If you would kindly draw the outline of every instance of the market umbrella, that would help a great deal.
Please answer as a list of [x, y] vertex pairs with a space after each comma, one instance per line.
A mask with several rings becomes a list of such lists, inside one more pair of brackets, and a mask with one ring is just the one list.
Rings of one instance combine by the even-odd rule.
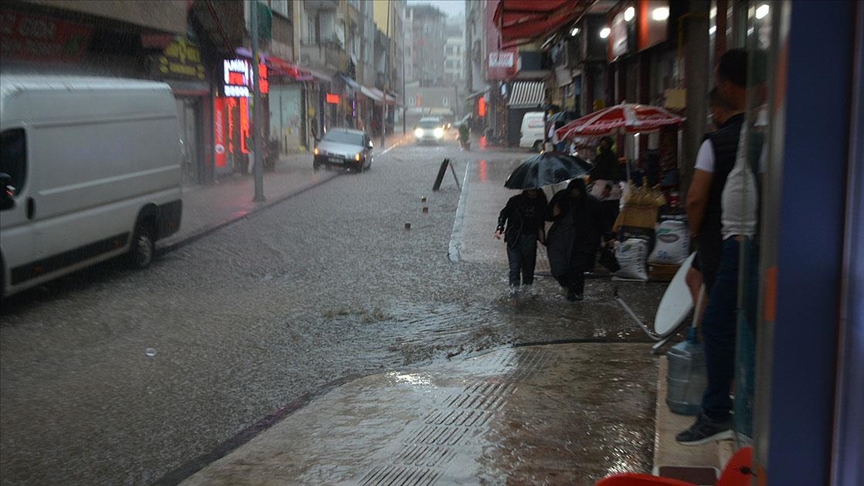
[[592, 167], [588, 163], [580, 158], [559, 152], [545, 152], [525, 159], [510, 175], [505, 182], [504, 187], [512, 189], [533, 189], [555, 184], [587, 175]]
[[572, 137], [585, 136], [604, 136], [619, 133], [641, 133], [655, 131], [665, 126], [683, 124], [684, 118], [657, 106], [625, 103], [602, 109], [577, 119], [558, 129], [556, 133], [561, 140]]

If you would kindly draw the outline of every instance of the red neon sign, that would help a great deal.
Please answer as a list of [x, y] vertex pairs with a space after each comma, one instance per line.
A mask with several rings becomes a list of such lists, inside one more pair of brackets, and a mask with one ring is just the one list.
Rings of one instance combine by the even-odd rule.
[[338, 94], [328, 93], [326, 95], [326, 103], [331, 104], [339, 104], [340, 100], [340, 96]]
[[481, 97], [479, 98], [478, 115], [481, 117], [485, 117], [487, 112], [486, 102], [485, 98]]

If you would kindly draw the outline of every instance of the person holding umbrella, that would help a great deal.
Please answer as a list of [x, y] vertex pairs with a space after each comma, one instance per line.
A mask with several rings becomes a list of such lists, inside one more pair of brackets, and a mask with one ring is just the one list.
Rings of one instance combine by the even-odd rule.
[[570, 181], [567, 188], [555, 194], [549, 204], [547, 219], [554, 221], [547, 235], [547, 249], [551, 272], [561, 286], [567, 288], [567, 300], [572, 301], [582, 301], [584, 293], [585, 272], [589, 270], [593, 262], [597, 245], [602, 231], [602, 223], [595, 198], [587, 194], [585, 181], [579, 177]]
[[522, 190], [522, 193], [511, 198], [499, 216], [495, 238], [500, 239], [503, 233], [508, 244], [508, 257], [510, 264], [510, 275], [511, 295], [515, 295], [521, 283], [532, 293], [533, 275], [536, 259], [536, 244], [538, 240], [545, 244], [544, 233], [547, 210], [546, 196], [540, 188], [587, 175], [591, 165], [581, 159], [564, 154], [547, 152], [529, 157], [516, 167], [506, 180], [504, 186], [510, 189]]
[[516, 296], [521, 285], [529, 294], [533, 294], [533, 281], [536, 262], [537, 240], [545, 244], [545, 214], [547, 203], [546, 195], [539, 189], [526, 189], [517, 195], [510, 198], [499, 215], [497, 227], [493, 237], [500, 240], [503, 233], [507, 247], [507, 252], [509, 264], [509, 275], [510, 297]]

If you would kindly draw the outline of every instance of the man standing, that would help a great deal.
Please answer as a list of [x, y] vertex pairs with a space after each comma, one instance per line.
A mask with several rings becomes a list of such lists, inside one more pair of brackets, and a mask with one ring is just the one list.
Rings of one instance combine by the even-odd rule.
[[721, 196], [728, 175], [735, 163], [735, 159], [744, 117], [743, 111], [721, 97], [716, 87], [709, 92], [709, 102], [715, 131], [705, 136], [698, 152], [693, 177], [687, 194], [686, 207], [691, 238], [698, 253], [692, 269], [686, 277], [694, 298], [694, 302], [698, 302], [698, 292], [704, 281], [705, 296], [709, 296], [713, 285], [722, 250]]
[[[751, 131], [747, 145], [740, 134], [735, 153], [735, 163], [728, 173], [720, 195], [722, 248], [718, 267], [713, 278], [713, 284], [704, 316], [702, 328], [707, 377], [707, 386], [702, 399], [701, 411], [693, 425], [688, 429], [676, 435], [676, 441], [683, 445], [700, 445], [713, 441], [733, 437], [733, 406], [730, 390], [735, 373], [736, 329], [736, 311], [738, 303], [739, 271], [743, 258], [746, 271], [742, 292], [745, 314], [751, 324], [755, 318], [755, 289], [751, 288], [755, 282], [756, 256], [758, 252], [755, 243], [758, 219], [758, 190], [755, 172], [751, 165], [753, 160], [758, 160], [762, 145], [761, 137]], [[753, 52], [753, 71], [748, 81], [748, 52], [742, 49], [733, 49], [726, 52], [719, 60], [716, 71], [717, 86], [720, 96], [742, 112], [747, 108], [748, 88], [764, 82], [766, 70], [764, 52]], [[740, 130], [743, 135], [747, 129], [747, 125], [742, 122]], [[707, 220], [697, 227], [702, 233]]]

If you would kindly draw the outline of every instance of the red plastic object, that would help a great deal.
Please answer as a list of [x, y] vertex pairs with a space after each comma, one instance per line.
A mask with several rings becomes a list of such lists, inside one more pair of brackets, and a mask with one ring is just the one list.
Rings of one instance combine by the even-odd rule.
[[694, 484], [687, 482], [674, 479], [659, 477], [645, 474], [633, 473], [619, 473], [604, 478], [597, 482], [595, 486], [695, 486]]
[[752, 447], [748, 446], [740, 449], [734, 454], [725, 467], [715, 486], [750, 486], [753, 477], [752, 464]]

